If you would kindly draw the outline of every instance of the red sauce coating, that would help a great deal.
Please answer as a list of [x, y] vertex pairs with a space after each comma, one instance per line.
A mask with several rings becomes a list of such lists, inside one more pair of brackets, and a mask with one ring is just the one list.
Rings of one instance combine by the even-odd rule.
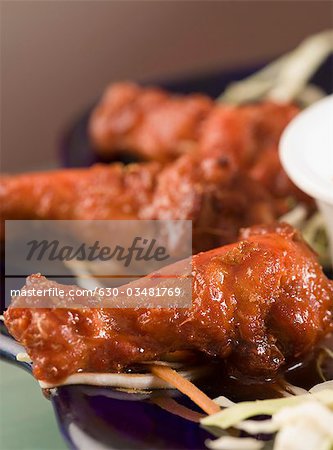
[[[287, 225], [278, 224], [267, 227], [255, 227], [244, 231], [239, 242], [193, 256], [193, 278], [192, 307], [187, 309], [54, 309], [19, 308], [15, 307], [20, 298], [16, 299], [5, 313], [5, 322], [11, 334], [25, 346], [34, 363], [34, 374], [38, 379], [55, 382], [79, 371], [107, 372], [112, 371], [121, 371], [134, 364], [160, 358], [167, 352], [179, 350], [189, 350], [225, 360], [244, 374], [260, 377], [274, 375], [285, 363], [310, 351], [320, 339], [333, 330], [333, 283], [326, 278], [313, 253], [297, 232]], [[56, 284], [39, 275], [33, 275], [26, 280], [29, 287], [47, 288]]]

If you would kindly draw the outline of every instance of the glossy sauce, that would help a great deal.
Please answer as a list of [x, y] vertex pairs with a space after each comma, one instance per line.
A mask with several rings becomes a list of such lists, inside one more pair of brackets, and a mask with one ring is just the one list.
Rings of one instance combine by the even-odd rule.
[[[196, 384], [206, 393], [212, 398], [223, 395], [235, 402], [274, 398], [278, 398], [282, 396], [282, 392], [286, 389], [288, 383], [301, 388], [308, 390], [312, 387], [324, 381], [317, 369], [317, 362], [320, 353], [323, 353], [323, 348], [327, 348], [333, 351], [333, 333], [325, 339], [305, 358], [293, 362], [275, 378], [260, 381], [243, 375], [228, 373], [226, 365], [222, 362], [212, 366], [209, 375]], [[328, 356], [323, 359], [321, 367], [326, 380], [333, 380], [333, 359]]]

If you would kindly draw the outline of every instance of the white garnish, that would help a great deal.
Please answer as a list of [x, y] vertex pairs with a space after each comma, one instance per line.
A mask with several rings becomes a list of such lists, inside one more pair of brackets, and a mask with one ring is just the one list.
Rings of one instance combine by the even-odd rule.
[[220, 406], [225, 408], [228, 407], [235, 405], [235, 403], [228, 399], [228, 398], [224, 396], [220, 396], [214, 399], [215, 404], [216, 403]]
[[21, 352], [16, 355], [16, 359], [17, 361], [31, 363], [32, 361], [27, 353]]
[[205, 443], [207, 447], [213, 450], [258, 450], [263, 449], [264, 443], [252, 438], [239, 438], [228, 436], [223, 436], [216, 440], [207, 440]]
[[[205, 426], [219, 427], [223, 430], [233, 427], [246, 432], [251, 435], [276, 433], [273, 450], [311, 450], [315, 449], [330, 450], [333, 446], [333, 394], [332, 381], [322, 383], [303, 395], [278, 399], [238, 403], [216, 414], [202, 419], [201, 423]], [[265, 443], [254, 440], [243, 443], [246, 439], [239, 437], [232, 437], [232, 448], [243, 449], [250, 449], [263, 448]], [[206, 443], [209, 448], [220, 450], [227, 449], [228, 438], [224, 436], [214, 441], [210, 441]], [[258, 415], [272, 415], [271, 419], [265, 420], [251, 420], [247, 419]], [[255, 447], [253, 442], [259, 442], [260, 446]]]
[[333, 380], [329, 380], [318, 384], [312, 387], [309, 391], [311, 393], [315, 393], [319, 392], [323, 390], [329, 389], [333, 391]]
[[[78, 373], [71, 375], [59, 383], [50, 383], [38, 380], [39, 383], [42, 388], [49, 388], [64, 385], [82, 384], [100, 386], [108, 386], [132, 389], [146, 390], [147, 389], [169, 389], [173, 387], [159, 378], [149, 373], [145, 374], [107, 373], [89, 373]], [[179, 372], [185, 379], [193, 380], [202, 375], [208, 368], [202, 367], [196, 367], [189, 370]]]

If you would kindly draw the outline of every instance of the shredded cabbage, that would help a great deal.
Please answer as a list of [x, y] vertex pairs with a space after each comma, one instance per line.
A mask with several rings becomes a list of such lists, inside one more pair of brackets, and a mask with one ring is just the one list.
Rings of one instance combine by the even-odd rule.
[[242, 402], [228, 408], [216, 414], [208, 416], [201, 421], [202, 425], [207, 426], [217, 426], [223, 429], [229, 428], [250, 417], [261, 415], [272, 415], [276, 413], [281, 409], [285, 407], [298, 405], [310, 399], [315, 399], [327, 406], [333, 408], [333, 390], [326, 389], [318, 392], [310, 393], [303, 395], [291, 397], [265, 400], [260, 400], [252, 402]]
[[229, 436], [223, 436], [216, 440], [206, 440], [206, 446], [211, 449], [215, 450], [258, 450], [263, 449], [264, 443], [252, 438], [240, 438]]
[[235, 104], [239, 104], [256, 101], [265, 98], [269, 98], [275, 101], [284, 102], [295, 100], [299, 101], [306, 106], [324, 96], [324, 93], [317, 89], [314, 91], [312, 86], [309, 87], [308, 82], [312, 76], [333, 50], [333, 30], [328, 30], [305, 39], [296, 49], [274, 61], [270, 64], [244, 80], [237, 82], [231, 84], [217, 100], [221, 102]]
[[319, 212], [314, 213], [311, 217], [307, 218], [307, 211], [305, 206], [301, 204], [298, 204], [287, 213], [279, 218], [280, 222], [285, 222], [300, 230], [301, 233], [306, 242], [313, 248], [318, 255], [321, 265], [326, 268], [330, 267], [332, 263], [329, 252], [329, 244], [325, 221], [321, 213]]
[[[276, 434], [273, 450], [333, 450], [333, 395], [332, 382], [326, 382], [316, 386], [309, 393], [292, 397], [235, 404], [218, 413], [200, 420], [203, 426], [226, 429], [233, 427], [254, 436], [260, 434]], [[240, 449], [258, 450], [268, 446], [263, 442], [252, 438], [223, 436], [214, 441], [207, 441], [206, 444], [209, 448], [219, 450]], [[271, 415], [271, 419], [263, 420], [245, 420], [258, 415]]]
[[321, 264], [325, 267], [329, 267], [332, 263], [330, 258], [329, 249], [329, 243], [326, 228], [325, 221], [323, 217], [319, 211], [306, 221], [304, 223], [300, 229], [302, 234], [304, 238], [309, 244], [317, 253], [319, 257]]
[[333, 380], [329, 380], [318, 384], [312, 387], [309, 391], [309, 392], [313, 394], [314, 393], [328, 389], [331, 389], [333, 392]]

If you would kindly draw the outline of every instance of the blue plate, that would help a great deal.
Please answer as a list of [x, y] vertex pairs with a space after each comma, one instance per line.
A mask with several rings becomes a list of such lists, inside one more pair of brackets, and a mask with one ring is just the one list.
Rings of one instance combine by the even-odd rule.
[[[213, 437], [197, 423], [188, 420], [165, 410], [153, 403], [156, 397], [171, 397], [181, 404], [193, 410], [197, 410], [195, 405], [187, 398], [175, 390], [155, 390], [148, 392], [131, 393], [109, 387], [99, 387], [83, 385], [71, 385], [48, 390], [44, 390], [44, 394], [52, 403], [60, 430], [66, 443], [71, 450], [139, 449], [146, 450], [171, 449], [205, 449], [205, 439]], [[213, 376], [209, 375], [201, 383], [209, 397], [224, 395], [234, 401], [249, 400], [278, 396], [277, 392], [268, 383], [256, 384], [245, 383], [241, 384], [225, 373], [223, 365], [218, 364], [212, 372]], [[31, 374], [31, 365], [27, 363], [16, 361], [16, 354], [25, 350], [9, 336], [4, 326], [1, 324], [0, 349], [0, 357], [22, 368]], [[309, 388], [320, 381], [315, 374], [314, 359], [310, 357], [302, 370], [296, 363], [287, 375], [289, 382], [303, 380], [305, 374], [308, 380], [303, 387]]]
[[[43, 392], [52, 401], [58, 423], [65, 440], [70, 448], [75, 450], [120, 449], [198, 449], [204, 448], [204, 441], [210, 435], [195, 423], [169, 413], [151, 402], [154, 397], [165, 396], [172, 397], [188, 406], [190, 402], [177, 391], [173, 390], [156, 390], [150, 393], [129, 393], [106, 387], [99, 387], [79, 385], [65, 386]], [[24, 352], [24, 348], [15, 342], [8, 334], [5, 327], [1, 324], [1, 334], [0, 357], [20, 367], [31, 374], [31, 365], [27, 363], [16, 361], [16, 353]]]

